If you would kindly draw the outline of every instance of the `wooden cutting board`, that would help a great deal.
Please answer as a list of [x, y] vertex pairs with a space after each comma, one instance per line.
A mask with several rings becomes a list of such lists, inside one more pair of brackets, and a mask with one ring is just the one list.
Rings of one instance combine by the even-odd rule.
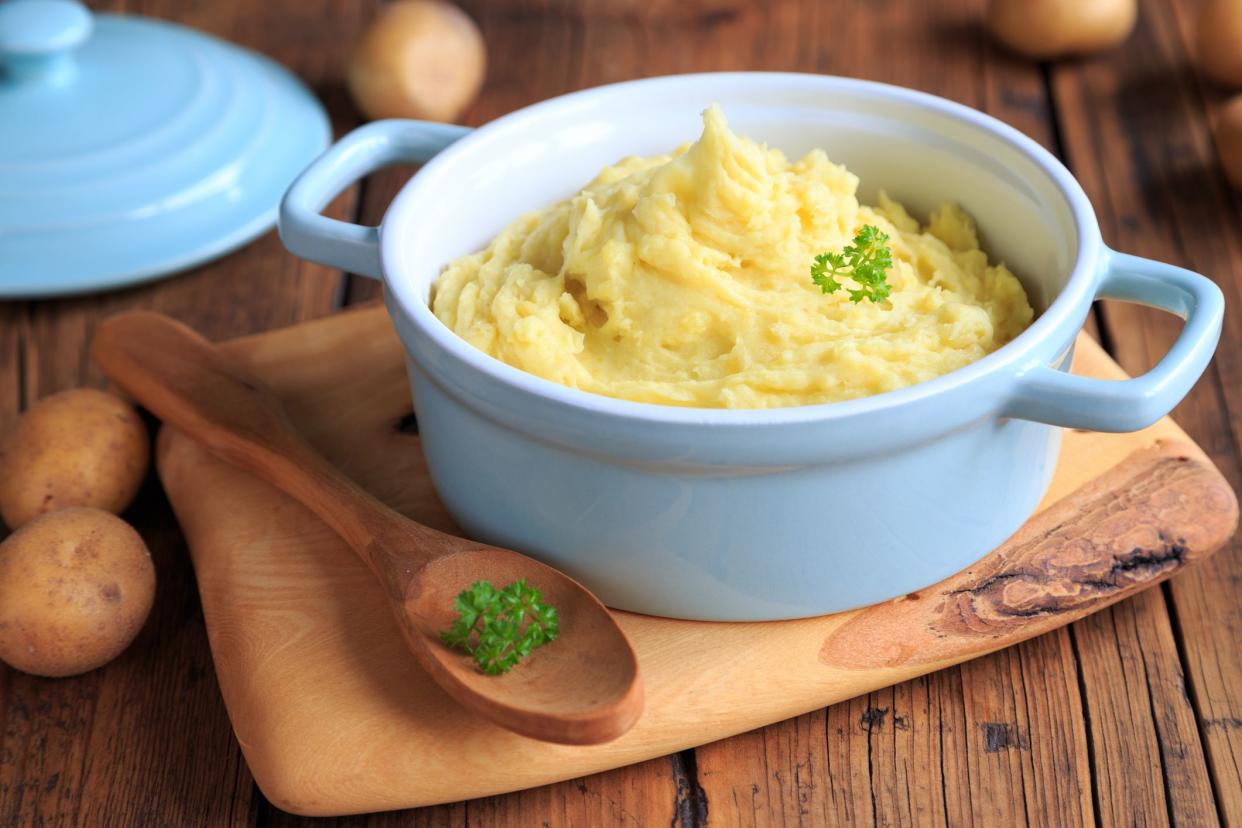
[[[426, 677], [412, 661], [373, 577], [325, 525], [279, 492], [217, 461], [184, 436], [165, 428], [158, 444], [158, 468], [192, 551], [215, 665], [234, 729], [257, 783], [272, 802], [290, 812], [319, 815], [374, 811], [465, 799], [544, 784], [631, 763], [743, 732], [1002, 648], [1067, 623], [1159, 581], [1221, 546], [1236, 529], [1237, 501], [1226, 481], [1177, 426], [1168, 420], [1135, 435], [1067, 433], [1055, 478], [1040, 512], [1006, 544], [969, 569], [937, 585], [867, 609], [807, 620], [764, 623], [685, 622], [618, 613], [637, 650], [648, 696], [645, 712], [633, 730], [612, 744], [584, 748], [548, 745], [511, 734], [467, 714]], [[382, 309], [375, 307], [239, 341], [227, 346], [281, 393], [294, 419], [318, 448], [383, 500], [425, 523], [455, 531], [432, 488], [421, 454], [398, 341]], [[1075, 372], [1104, 377], [1124, 376], [1094, 342], [1084, 336], [1078, 344]]]

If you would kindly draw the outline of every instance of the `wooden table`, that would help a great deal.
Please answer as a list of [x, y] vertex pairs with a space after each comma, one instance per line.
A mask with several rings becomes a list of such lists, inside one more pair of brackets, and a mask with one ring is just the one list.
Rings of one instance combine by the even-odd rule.
[[[719, 743], [595, 776], [506, 796], [371, 818], [373, 824], [814, 824], [1019, 825], [1242, 824], [1242, 555], [1228, 549], [1171, 582], [1064, 629], [998, 654]], [[486, 89], [465, 120], [474, 125], [555, 94], [633, 77], [700, 70], [775, 69], [854, 75], [926, 90], [983, 109], [1021, 129], [1065, 159], [1094, 202], [1108, 244], [1211, 274], [1227, 293], [1228, 311], [1218, 359], [1175, 415], [1238, 487], [1242, 474], [1242, 199], [1223, 183], [1208, 126], [1226, 93], [1199, 77], [1189, 59], [1195, 0], [1144, 0], [1137, 32], [1122, 49], [1095, 59], [1041, 65], [1016, 59], [991, 43], [979, 25], [983, 0], [833, 2], [718, 0], [474, 0], [464, 4], [485, 31], [491, 64]], [[128, 515], [150, 544], [161, 579], [152, 618], [127, 654], [101, 670], [73, 679], [42, 680], [0, 667], [0, 823], [283, 825], [299, 821], [266, 803], [243, 762], [216, 685], [189, 558], [166, 502], [153, 478]], [[32, 401], [62, 388], [102, 382], [84, 354], [94, 326], [108, 314], [130, 307], [158, 308], [220, 339], [310, 319], [379, 295], [375, 283], [299, 261], [285, 252], [274, 234], [221, 261], [150, 287], [83, 299], [0, 304], [0, 417], [10, 418]], [[181, 21], [268, 53], [305, 77], [329, 107], [339, 133], [358, 122], [340, 85], [347, 49], [377, 3], [346, 0], [235, 2], [121, 0], [100, 5]], [[1162, 353], [1178, 329], [1173, 318], [1109, 303], [1096, 313], [1098, 336], [1125, 368], [1140, 372]], [[331, 205], [332, 215], [374, 222], [410, 171], [394, 171], [372, 178]]]

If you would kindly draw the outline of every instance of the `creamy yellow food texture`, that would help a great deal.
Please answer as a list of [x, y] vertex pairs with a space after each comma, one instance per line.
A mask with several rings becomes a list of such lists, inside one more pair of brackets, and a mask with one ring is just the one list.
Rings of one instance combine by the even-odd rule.
[[[818, 150], [791, 164], [782, 153], [730, 132], [722, 112], [715, 106], [706, 111], [700, 140], [669, 155], [625, 159], [603, 171], [577, 195], [515, 220], [485, 249], [453, 261], [434, 284], [432, 308], [439, 319], [473, 346], [515, 367], [565, 385], [612, 397], [662, 404], [718, 408], [760, 408], [811, 404], [863, 397], [925, 381], [976, 361], [1018, 335], [1034, 316], [1021, 284], [1003, 264], [991, 265], [979, 247], [973, 220], [956, 205], [945, 203], [922, 229], [900, 204], [882, 195], [877, 207], [860, 206], [855, 194], [859, 179]], [[841, 250], [864, 223], [888, 232], [895, 265], [887, 275], [893, 292], [885, 303], [852, 303], [843, 289], [827, 296], [810, 280], [809, 267], [816, 253]]]

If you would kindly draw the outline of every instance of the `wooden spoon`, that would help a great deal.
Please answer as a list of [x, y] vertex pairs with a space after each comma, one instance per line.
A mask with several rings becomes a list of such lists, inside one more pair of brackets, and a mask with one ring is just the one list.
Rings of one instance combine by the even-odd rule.
[[[349, 479], [306, 442], [287, 417], [278, 398], [232, 359], [186, 326], [154, 312], [132, 312], [113, 317], [101, 325], [91, 346], [92, 357], [108, 377], [161, 419], [199, 441], [219, 457], [269, 483], [301, 502], [331, 526], [368, 565], [382, 584], [411, 651], [438, 684], [465, 707], [512, 731], [541, 740], [570, 744], [597, 744], [617, 738], [632, 726], [642, 710], [643, 696], [635, 652], [610, 613], [587, 589], [559, 571], [523, 555], [440, 532], [396, 513]], [[475, 580], [488, 580], [499, 588], [521, 578], [540, 589], [560, 615], [560, 635], [502, 676], [485, 676], [467, 656], [445, 647], [438, 636], [454, 621], [453, 598]]]

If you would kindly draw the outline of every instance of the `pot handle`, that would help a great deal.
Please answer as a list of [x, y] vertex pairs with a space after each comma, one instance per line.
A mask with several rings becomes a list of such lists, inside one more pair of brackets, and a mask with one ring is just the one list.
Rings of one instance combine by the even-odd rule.
[[379, 228], [359, 225], [326, 217], [320, 213], [334, 197], [359, 179], [381, 168], [397, 164], [426, 162], [448, 146], [471, 131], [468, 127], [412, 120], [380, 120], [353, 130], [312, 163], [290, 186], [281, 202], [278, 225], [280, 236], [286, 248], [299, 257], [346, 271], [379, 279], [382, 275], [379, 247]]
[[1152, 370], [1129, 380], [1113, 381], [1077, 376], [1038, 364], [1020, 373], [1016, 389], [1003, 412], [1006, 416], [1060, 426], [1108, 432], [1136, 431], [1154, 423], [1178, 404], [1206, 369], [1220, 336], [1225, 301], [1219, 288], [1206, 277], [1178, 267], [1110, 250], [1108, 270], [1098, 288], [1096, 298], [1109, 298], [1146, 305], [1181, 316], [1186, 324], [1168, 352]]

